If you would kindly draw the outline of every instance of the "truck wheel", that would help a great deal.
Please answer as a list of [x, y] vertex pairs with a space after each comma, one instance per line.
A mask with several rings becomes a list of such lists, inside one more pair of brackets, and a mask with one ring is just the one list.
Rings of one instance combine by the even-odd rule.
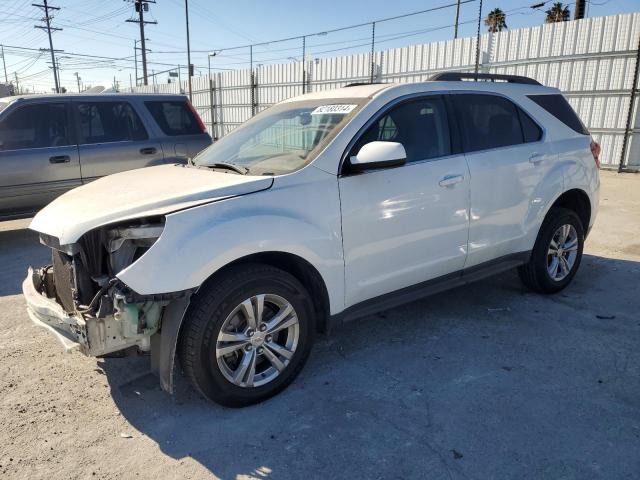
[[518, 272], [522, 281], [528, 288], [541, 293], [555, 293], [563, 289], [571, 282], [579, 267], [582, 257], [584, 242], [584, 228], [577, 214], [571, 210], [563, 208], [553, 208], [549, 212], [540, 229], [529, 263], [519, 267]]
[[237, 266], [203, 285], [194, 297], [187, 313], [180, 335], [178, 349], [182, 368], [198, 390], [211, 401], [230, 407], [240, 407], [260, 402], [280, 392], [290, 384], [301, 370], [309, 355], [315, 331], [310, 295], [296, 278], [284, 271], [267, 265], [252, 264]]

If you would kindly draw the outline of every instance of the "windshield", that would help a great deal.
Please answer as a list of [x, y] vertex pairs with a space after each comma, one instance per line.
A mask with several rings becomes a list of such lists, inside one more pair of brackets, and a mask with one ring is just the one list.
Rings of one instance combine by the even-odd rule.
[[193, 163], [202, 166], [214, 166], [221, 163], [229, 163], [246, 168], [249, 175], [279, 175], [296, 171], [311, 161], [347, 123], [366, 99], [346, 99], [343, 98], [301, 101], [282, 104], [269, 108], [218, 141], [195, 157]]

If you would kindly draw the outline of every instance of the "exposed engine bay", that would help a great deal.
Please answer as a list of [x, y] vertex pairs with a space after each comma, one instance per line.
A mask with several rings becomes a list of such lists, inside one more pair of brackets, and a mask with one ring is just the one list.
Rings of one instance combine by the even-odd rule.
[[164, 216], [144, 219], [138, 219], [116, 225], [105, 226], [86, 233], [75, 243], [61, 246], [55, 237], [41, 234], [41, 242], [52, 249], [52, 265], [36, 270], [33, 275], [34, 286], [38, 292], [50, 299], [54, 299], [74, 321], [66, 326], [80, 345], [80, 350], [86, 355], [97, 356], [136, 346], [142, 351], [149, 351], [151, 347], [151, 338], [159, 329], [164, 308], [172, 301], [190, 295], [190, 291], [156, 295], [139, 295], [118, 279], [116, 275], [143, 255], [159, 237], [164, 227]]

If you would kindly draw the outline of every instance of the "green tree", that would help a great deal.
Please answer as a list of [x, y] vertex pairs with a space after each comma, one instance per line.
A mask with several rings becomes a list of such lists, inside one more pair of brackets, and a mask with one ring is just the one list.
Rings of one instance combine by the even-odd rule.
[[545, 23], [552, 23], [568, 21], [570, 20], [570, 11], [568, 7], [564, 5], [560, 2], [555, 2], [552, 7], [545, 12], [546, 16]]
[[488, 31], [492, 33], [496, 33], [508, 28], [506, 22], [506, 14], [499, 8], [495, 8], [488, 14], [483, 23], [488, 27]]

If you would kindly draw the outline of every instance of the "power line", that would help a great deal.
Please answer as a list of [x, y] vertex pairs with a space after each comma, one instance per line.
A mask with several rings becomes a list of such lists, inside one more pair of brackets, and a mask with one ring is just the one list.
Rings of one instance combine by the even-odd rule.
[[[214, 50], [218, 53], [225, 51], [244, 49], [259, 46], [266, 46], [275, 43], [279, 43], [317, 36], [324, 36], [328, 34], [344, 31], [361, 27], [370, 26], [374, 23], [379, 24], [385, 22], [436, 11], [452, 7], [457, 6], [458, 2], [451, 3], [408, 13], [374, 20], [357, 24], [354, 24], [322, 31], [289, 37], [266, 41], [249, 44], [205, 50], [191, 50], [192, 53], [209, 53]], [[460, 0], [460, 5], [477, 2], [479, 0]], [[187, 53], [183, 50], [173, 50], [175, 51], [156, 52], [159, 53]]]

